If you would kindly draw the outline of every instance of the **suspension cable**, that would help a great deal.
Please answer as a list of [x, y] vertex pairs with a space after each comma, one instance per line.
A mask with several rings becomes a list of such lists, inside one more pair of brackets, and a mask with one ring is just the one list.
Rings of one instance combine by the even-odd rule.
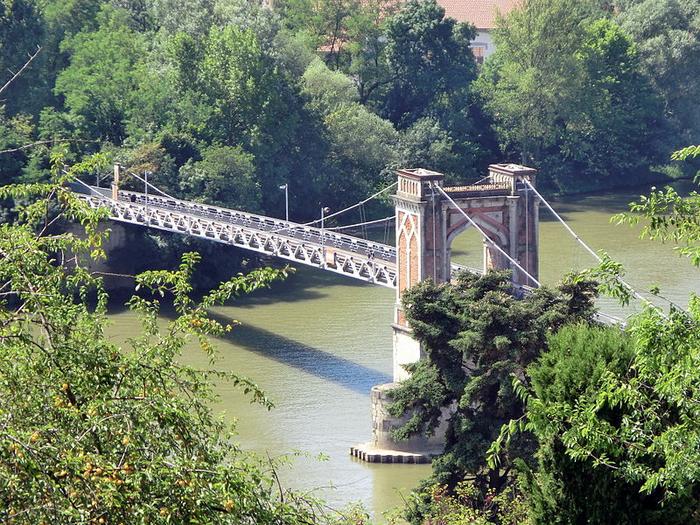
[[[398, 180], [390, 185], [375, 193], [369, 197], [355, 204], [344, 209], [324, 217], [324, 220], [334, 217], [361, 206], [389, 190], [398, 184]], [[168, 194], [159, 188], [144, 179], [132, 171], [127, 170], [126, 173], [136, 178], [164, 196], [178, 201], [178, 199]], [[318, 219], [301, 225], [294, 224], [294, 226], [287, 226], [271, 232], [272, 234], [281, 232], [295, 226], [311, 226], [322, 221]], [[361, 220], [365, 221], [363, 215], [361, 212]], [[334, 228], [325, 228], [329, 230]]]
[[[364, 200], [357, 203], [344, 209], [329, 215], [324, 216], [324, 221], [356, 208], [375, 198], [385, 192], [391, 189], [398, 184], [398, 180], [390, 185], [372, 195]], [[303, 226], [311, 226], [322, 221], [320, 218], [306, 223], [300, 224], [293, 223], [289, 226], [286, 226], [279, 229], [271, 231], [272, 234], [280, 232], [294, 227]], [[323, 229], [329, 229], [328, 227]]]
[[367, 239], [367, 231], [365, 227], [366, 217], [364, 204], [359, 207], [359, 212], [361, 224], [361, 235], [363, 238]]
[[[564, 227], [586, 251], [592, 255], [599, 263], [602, 262], [602, 258], [583, 241], [542, 196], [527, 179], [523, 179], [527, 186], [536, 194], [540, 201], [544, 203], [547, 208]], [[628, 283], [621, 276], [616, 276], [616, 280], [626, 288], [637, 299], [649, 305], [654, 305], [649, 300], [645, 298], [640, 294]]]
[[[75, 177], [74, 181], [86, 187], [90, 191], [94, 193], [101, 198], [110, 202], [115, 203], [116, 201], [101, 192], [98, 191], [86, 183], [79, 179], [80, 178]], [[63, 174], [70, 175], [68, 171], [62, 168]]]
[[436, 219], [435, 196], [433, 191], [431, 197], [432, 205], [432, 241], [433, 263], [432, 261], [433, 269], [433, 280], [437, 282], [437, 278], [436, 249]]
[[[358, 207], [362, 207], [366, 203], [397, 185], [397, 181], [375, 193], [366, 199], [344, 209], [324, 217], [324, 220], [334, 217]], [[147, 185], [164, 196], [171, 199], [180, 200], [170, 195], [132, 171], [126, 169], [126, 174], [130, 175]], [[381, 222], [387, 220], [387, 218], [368, 222], [364, 220], [363, 208], [361, 208], [361, 218], [363, 222], [340, 228], [324, 228], [330, 230], [350, 228], [354, 226], [362, 226]], [[110, 201], [114, 202], [112, 198], [107, 197], [101, 193], [96, 191], [88, 185], [76, 178], [76, 180], [98, 195]], [[318, 219], [299, 226], [310, 226], [321, 221]], [[290, 228], [290, 226], [287, 226], [269, 233], [276, 233]], [[393, 216], [389, 218], [395, 218]]]
[[530, 237], [529, 226], [530, 222], [529, 203], [529, 191], [525, 190], [525, 254], [526, 252], [525, 261], [525, 265], [529, 272], [530, 269], [529, 265], [530, 259], [530, 252], [529, 243]]
[[475, 228], [481, 234], [485, 241], [502, 254], [526, 276], [539, 287], [542, 284], [528, 272], [514, 259], [510, 256], [488, 236], [480, 226], [460, 208], [450, 196], [438, 185], [433, 185], [431, 180], [431, 187], [439, 189], [438, 190]]
[[[369, 197], [355, 204], [337, 212], [331, 214], [324, 217], [324, 221], [334, 217], [351, 210], [363, 205], [373, 199], [397, 185], [398, 185], [398, 180], [390, 185], [379, 191], [375, 193]], [[309, 225], [321, 222], [320, 218], [305, 225]]]
[[369, 225], [389, 221], [395, 219], [395, 214], [384, 218], [370, 221], [353, 224], [345, 226], [334, 227], [328, 228], [324, 228], [325, 230], [336, 231]]
[[470, 184], [471, 185], [478, 185], [487, 180], [491, 178], [491, 175], [487, 175], [487, 176], [475, 182]]
[[[367, 224], [363, 225], [363, 233], [365, 238], [369, 240], [369, 232], [367, 228]], [[363, 211], [363, 219], [366, 223], [367, 221], [367, 212], [365, 206], [360, 207]]]
[[171, 199], [178, 200], [180, 200], [168, 194], [157, 187], [151, 183], [142, 178], [134, 172], [130, 171], [127, 170], [126, 173], [136, 178], [142, 182], [143, 182], [148, 186], [160, 193], [164, 196]]

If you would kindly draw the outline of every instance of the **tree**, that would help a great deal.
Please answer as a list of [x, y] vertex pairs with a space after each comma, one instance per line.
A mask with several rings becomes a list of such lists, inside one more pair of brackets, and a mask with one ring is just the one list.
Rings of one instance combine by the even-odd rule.
[[454, 142], [448, 133], [441, 127], [439, 122], [432, 118], [424, 118], [417, 121], [402, 133], [400, 140], [402, 148], [402, 155], [401, 164], [404, 166], [419, 167], [423, 166], [428, 167], [432, 170], [444, 173], [451, 174], [460, 171], [461, 159], [454, 150], [455, 146]]
[[326, 116], [324, 121], [330, 140], [329, 163], [335, 171], [335, 178], [325, 176], [317, 178], [317, 183], [320, 187], [322, 196], [328, 196], [336, 202], [326, 202], [340, 207], [347, 203], [352, 203], [362, 200], [374, 192], [378, 186], [385, 185], [387, 168], [394, 167], [397, 159], [395, 152], [398, 139], [398, 134], [391, 123], [372, 113], [358, 103], [340, 107]]
[[596, 2], [529, 0], [502, 20], [495, 34], [496, 52], [485, 66], [478, 84], [487, 109], [493, 119], [502, 150], [515, 160], [541, 168], [543, 182], [554, 189], [565, 190], [575, 187], [577, 191], [637, 179], [648, 171], [648, 166], [661, 158], [657, 139], [663, 127], [660, 106], [648, 82], [641, 74], [641, 65], [634, 45], [628, 36], [612, 21], [603, 16]]
[[598, 176], [597, 182], [602, 183], [601, 176], [614, 176], [613, 168], [633, 177], [646, 168], [644, 163], [661, 159], [661, 149], [654, 143], [661, 135], [654, 131], [663, 127], [660, 104], [647, 80], [642, 75], [636, 48], [628, 35], [615, 23], [606, 19], [598, 19], [586, 25], [583, 41], [576, 53], [576, 60], [583, 65], [589, 95], [580, 99], [582, 103], [589, 103], [588, 107], [578, 108], [587, 115], [583, 120], [569, 127], [569, 136], [564, 140], [562, 151], [572, 164], [580, 166], [586, 166], [592, 178]]
[[271, 89], [277, 82], [275, 71], [259, 46], [254, 32], [233, 26], [222, 29], [212, 28], [208, 36], [200, 39], [181, 33], [173, 39], [173, 52], [176, 71], [176, 89], [182, 93], [181, 99], [189, 118], [183, 123], [193, 134], [209, 141], [218, 141], [227, 145], [250, 144], [264, 119], [270, 117], [266, 106], [276, 103], [275, 94]]
[[281, 29], [280, 17], [272, 8], [270, 3], [265, 0], [215, 0], [214, 5], [215, 24], [219, 26], [235, 25], [244, 29], [250, 29], [255, 33], [264, 51], [279, 60], [279, 49], [277, 45], [277, 36]]
[[309, 104], [314, 110], [324, 114], [330, 113], [341, 106], [355, 103], [359, 101], [358, 91], [351, 78], [341, 72], [331, 70], [318, 58], [311, 62], [304, 72], [301, 78], [301, 92], [310, 98]]
[[355, 79], [362, 104], [376, 103], [375, 93], [380, 92], [392, 81], [392, 73], [387, 62], [386, 50], [387, 46], [386, 28], [388, 22], [400, 6], [391, 0], [365, 0], [360, 6], [358, 12], [351, 16], [348, 22], [347, 38], [348, 42], [345, 46], [348, 56], [347, 73]]
[[[533, 434], [538, 443], [536, 468], [528, 473], [524, 487], [531, 518], [535, 523], [650, 523], [690, 523], [695, 505], [691, 498], [665, 499], [664, 490], [640, 491], [642, 483], [620, 475], [606, 464], [620, 450], [618, 442], [589, 454], [571, 454], [579, 439], [578, 431], [569, 427], [570, 415], [595, 402], [596, 420], [601, 422], [599, 429], [610, 437], [610, 430], [625, 425], [624, 420], [631, 415], [625, 405], [600, 395], [610, 377], [624, 377], [630, 374], [630, 363], [635, 360], [634, 338], [619, 327], [593, 327], [585, 325], [571, 325], [550, 336], [546, 352], [526, 370], [532, 392], [527, 402], [525, 429]], [[603, 433], [592, 439], [603, 443]]]
[[527, 371], [533, 383], [531, 395], [527, 396], [526, 424], [521, 427], [535, 435], [539, 444], [537, 470], [530, 474], [524, 489], [530, 496], [532, 515], [537, 523], [576, 522], [584, 518], [591, 523], [687, 523], [696, 520], [699, 487], [697, 481], [698, 433], [696, 401], [700, 382], [694, 363], [700, 348], [697, 335], [698, 299], [693, 298], [688, 312], [672, 311], [668, 317], [651, 307], [632, 319], [626, 334], [618, 328], [594, 329], [587, 327], [570, 327], [551, 338], [548, 352]]
[[[344, 51], [350, 37], [348, 23], [359, 13], [363, 10], [362, 2], [355, 0], [283, 0], [275, 4], [275, 9], [280, 13], [284, 26], [291, 32], [305, 37], [314, 50], [322, 50], [328, 63], [336, 68], [340, 66]], [[368, 6], [374, 3], [369, 1]]]
[[[404, 144], [410, 144], [421, 134], [426, 133], [429, 121], [432, 136], [439, 137], [443, 148], [450, 144], [450, 152], [457, 162], [452, 163], [444, 162], [451, 156], [444, 152], [441, 165], [426, 167], [444, 169], [450, 179], [459, 180], [479, 178], [489, 163], [494, 161], [495, 141], [492, 137], [490, 124], [479, 107], [480, 103], [472, 87], [472, 82], [476, 77], [476, 64], [469, 44], [476, 34], [474, 27], [446, 17], [444, 9], [432, 1], [408, 1], [386, 23], [386, 58], [389, 80], [377, 90], [370, 104], [375, 107], [399, 129], [408, 133]], [[407, 158], [427, 162], [434, 159], [408, 153]], [[418, 146], [423, 150], [427, 146]]]
[[[100, 255], [103, 237], [97, 226], [106, 211], [89, 209], [63, 185], [80, 173], [91, 173], [99, 166], [89, 162], [50, 183], [0, 187], [0, 197], [25, 201], [22, 223], [0, 223], [0, 464], [0, 520], [10, 523], [305, 523], [324, 519], [314, 503], [290, 492], [280, 493], [270, 473], [232, 443], [228, 427], [211, 414], [212, 377], [225, 375], [258, 402], [270, 405], [260, 390], [246, 378], [183, 366], [179, 357], [185, 343], [194, 339], [213, 361], [215, 354], [210, 339], [230, 329], [207, 317], [207, 309], [234, 296], [265, 286], [284, 273], [266, 268], [232, 278], [197, 301], [192, 299], [190, 280], [199, 256], [187, 253], [176, 271], [149, 271], [135, 278], [143, 293], [132, 297], [127, 305], [142, 318], [143, 331], [119, 347], [104, 334], [108, 298], [99, 279], [86, 268], [87, 254]], [[163, 295], [172, 299], [177, 316], [162, 329], [157, 316]], [[85, 226], [85, 237], [58, 233], [53, 226], [65, 219], [78, 221]]]
[[321, 53], [326, 64], [333, 69], [341, 71], [351, 76], [356, 84], [362, 104], [367, 104], [377, 91], [391, 81], [386, 59], [386, 45], [385, 30], [386, 22], [399, 6], [391, 0], [323, 0], [314, 2], [307, 0], [284, 0], [276, 3], [275, 10], [280, 13], [284, 29], [282, 33], [294, 35], [294, 40], [305, 42], [308, 49]]
[[[45, 29], [35, 3], [29, 0], [13, 0], [4, 3], [0, 9], [0, 69], [4, 78], [9, 73], [8, 79], [21, 68], [29, 56], [35, 52], [42, 42]], [[6, 88], [3, 98], [0, 102], [5, 108], [5, 112], [11, 117], [21, 112], [32, 115], [38, 112], [37, 103], [46, 99], [38, 96], [44, 86], [42, 80], [35, 67], [26, 71]], [[0, 85], [6, 83], [4, 79]]]
[[202, 160], [196, 162], [188, 161], [180, 170], [180, 185], [185, 194], [191, 198], [206, 203], [253, 212], [259, 212], [261, 199], [259, 183], [255, 180], [254, 160], [252, 155], [245, 153], [240, 147], [212, 146], [202, 151]]
[[158, 26], [164, 34], [173, 35], [179, 33], [187, 34], [196, 39], [200, 39], [206, 36], [213, 25], [214, 19], [214, 2], [198, 0], [177, 1], [169, 0], [154, 0], [152, 4], [154, 17]]
[[438, 484], [423, 488], [419, 493], [412, 493], [407, 502], [407, 507], [417, 506], [421, 508], [421, 515], [416, 517], [421, 524], [460, 525], [488, 525], [496, 523], [500, 525], [530, 525], [527, 503], [523, 495], [514, 490], [503, 491], [499, 493], [489, 492], [485, 499], [473, 482], [462, 481], [452, 490]]
[[314, 180], [314, 186], [318, 193], [319, 203], [336, 209], [363, 199], [373, 192], [378, 182], [382, 182], [387, 168], [392, 167], [398, 159], [395, 152], [399, 137], [392, 124], [373, 113], [357, 102], [358, 96], [357, 89], [350, 78], [340, 72], [332, 71], [320, 60], [316, 59], [307, 69], [302, 78], [302, 93], [309, 98], [307, 106], [323, 123], [328, 146], [326, 167]]
[[131, 149], [123, 149], [116, 151], [115, 160], [124, 167], [125, 175], [120, 183], [123, 188], [143, 192], [145, 183], [128, 174], [134, 173], [143, 179], [145, 173], [149, 172], [149, 182], [165, 192], [175, 192], [179, 190], [178, 173], [178, 166], [175, 160], [163, 146], [162, 141], [157, 142], [145, 142]]
[[[423, 282], [404, 293], [402, 299], [407, 319], [416, 339], [422, 343], [427, 357], [411, 367], [412, 376], [393, 391], [395, 401], [390, 409], [395, 416], [408, 412], [413, 414], [406, 424], [394, 432], [398, 438], [420, 432], [429, 433], [438, 425], [443, 407], [454, 410], [449, 422], [444, 453], [434, 460], [432, 481], [452, 489], [465, 479], [473, 481], [479, 492], [478, 503], [482, 505], [490, 491], [500, 492], [513, 480], [515, 458], [532, 459], [533, 442], [522, 435], [515, 439], [497, 467], [489, 468], [486, 462], [486, 452], [497, 437], [503, 424], [522, 416], [525, 407], [513, 387], [511, 376], [522, 378], [525, 370], [546, 348], [546, 336], [567, 323], [583, 320], [590, 322], [593, 311], [593, 283], [565, 284], [557, 291], [541, 288], [520, 299], [514, 297], [509, 272], [491, 272], [482, 277], [462, 273], [456, 285]], [[416, 516], [421, 517], [422, 509], [415, 509]]]
[[700, 3], [696, 0], [644, 0], [632, 2], [624, 8], [617, 19], [623, 29], [631, 35], [637, 45], [642, 71], [652, 84], [663, 100], [663, 110], [674, 131], [667, 141], [672, 148], [685, 143], [697, 143], [700, 139], [700, 106], [697, 102], [700, 98], [700, 81], [696, 72], [700, 69]]
[[131, 30], [128, 26], [125, 12], [106, 7], [101, 12], [99, 18], [99, 29], [93, 32], [81, 32], [63, 41], [62, 50], [71, 53], [70, 65], [57, 76], [55, 91], [64, 97], [66, 106], [71, 114], [82, 118], [84, 127], [81, 131], [91, 138], [97, 138], [119, 145], [126, 137], [126, 119], [130, 106], [130, 98], [136, 89], [138, 81], [135, 67], [145, 51], [144, 41], [140, 35]]
[[685, 161], [686, 160], [695, 158], [700, 157], [700, 145], [695, 146], [688, 146], [680, 150], [674, 152], [672, 156], [673, 160]]
[[[319, 134], [319, 125], [305, 109], [298, 93], [272, 57], [263, 49], [253, 30], [230, 26], [221, 29], [214, 27], [206, 38], [198, 40], [180, 33], [173, 40], [174, 93], [177, 110], [171, 113], [175, 119], [168, 123], [168, 131], [189, 135], [206, 144], [240, 147], [255, 158], [256, 177], [261, 191], [262, 210], [279, 209], [285, 196], [277, 188], [284, 183], [289, 183], [291, 195], [301, 195], [308, 190], [308, 184], [321, 168], [324, 141]], [[291, 200], [303, 215], [309, 211], [308, 203]]]
[[[520, 391], [527, 404], [524, 419], [506, 425], [491, 451], [498, 451], [505, 436], [511, 436], [516, 428], [531, 432], [538, 440], [537, 469], [529, 473], [524, 491], [530, 494], [531, 514], [537, 522], [576, 522], [583, 519], [593, 523], [687, 523], [696, 521], [700, 487], [698, 480], [700, 429], [697, 401], [700, 397], [700, 375], [696, 364], [700, 356], [700, 299], [691, 295], [687, 311], [672, 305], [668, 314], [649, 304], [638, 314], [629, 319], [626, 327], [594, 328], [583, 326], [565, 328], [549, 338], [548, 351], [526, 371], [532, 388], [520, 383]], [[619, 221], [635, 222], [649, 220], [643, 234], [655, 238], [682, 241], [697, 267], [697, 212], [691, 212], [692, 204], [677, 215], [675, 208], [686, 204], [681, 197], [672, 194], [672, 208], [666, 207], [664, 193], [656, 192], [631, 205], [633, 211], [644, 215], [618, 216]], [[695, 154], [695, 147], [677, 153], [678, 157]]]
[[12, 181], [22, 169], [26, 161], [26, 153], [21, 147], [29, 142], [33, 126], [27, 117], [19, 116], [8, 118], [0, 108], [0, 150], [10, 150], [0, 155], [0, 185], [6, 184]]
[[[475, 34], [474, 28], [445, 17], [445, 11], [433, 1], [392, 2], [388, 0], [354, 1], [328, 1], [287, 0], [275, 4], [287, 33], [292, 33], [294, 38], [285, 37], [284, 42], [306, 42], [309, 49], [320, 52], [329, 67], [344, 73], [351, 79], [360, 103], [390, 121], [401, 131], [409, 128], [419, 120], [429, 119], [436, 134], [442, 137], [441, 146], [449, 145], [450, 152], [442, 158], [453, 157], [455, 162], [443, 162], [430, 168], [448, 170], [447, 175], [453, 178], [471, 178], [482, 172], [493, 159], [491, 155], [497, 145], [490, 134], [490, 127], [469, 87], [476, 74], [476, 66], [469, 44]], [[433, 157], [405, 152], [407, 159], [429, 162]], [[330, 76], [329, 72], [317, 71], [317, 65], [312, 68], [315, 78]], [[405, 147], [415, 143], [415, 136], [405, 141]], [[427, 129], [419, 126], [419, 135]], [[428, 145], [418, 145], [424, 150]]]
[[[634, 338], [635, 354], [627, 375], [611, 374], [605, 378], [597, 397], [571, 413], [567, 419], [572, 437], [577, 438], [567, 452], [572, 457], [590, 456], [607, 458], [605, 464], [616, 469], [622, 479], [641, 484], [642, 492], [664, 491], [671, 497], [698, 497], [697, 476], [699, 430], [696, 400], [700, 397], [700, 375], [695, 364], [700, 355], [700, 341], [697, 327], [700, 320], [700, 298], [692, 295], [687, 310], [672, 306], [668, 315], [650, 306], [632, 320], [630, 331]], [[699, 228], [698, 223], [700, 197], [694, 192], [684, 199], [669, 187], [662, 191], [656, 190], [638, 202], [630, 204], [631, 214], [621, 214], [613, 218], [618, 222], [643, 223], [642, 236], [661, 241], [670, 240], [677, 244], [680, 254], [690, 257], [695, 267], [700, 266]], [[594, 406], [604, 400], [613, 403], [626, 413], [619, 425], [612, 427], [599, 419]], [[692, 146], [674, 153], [674, 159], [683, 159], [697, 156], [699, 148]]]
[[383, 114], [400, 128], [405, 128], [420, 118], [428, 115], [430, 110], [444, 98], [465, 95], [465, 89], [476, 76], [476, 65], [469, 45], [476, 32], [472, 26], [458, 23], [453, 19], [445, 17], [445, 11], [434, 0], [428, 1], [409, 0], [388, 22], [386, 32], [387, 44], [386, 53], [392, 81], [382, 110]]

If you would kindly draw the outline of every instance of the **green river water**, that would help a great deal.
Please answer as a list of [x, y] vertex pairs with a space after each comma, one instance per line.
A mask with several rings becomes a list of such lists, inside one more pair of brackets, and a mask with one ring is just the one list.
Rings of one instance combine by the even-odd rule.
[[[270, 412], [249, 403], [243, 395], [226, 384], [219, 387], [220, 401], [215, 408], [236, 423], [242, 447], [273, 456], [289, 453], [301, 453], [279, 472], [284, 484], [296, 489], [314, 490], [336, 508], [358, 501], [377, 517], [393, 506], [400, 505], [404, 495], [429, 473], [429, 465], [380, 465], [363, 463], [348, 456], [349, 446], [370, 440], [369, 391], [372, 385], [391, 381], [392, 360], [391, 328], [394, 291], [309, 268], [301, 268], [285, 282], [275, 284], [273, 288], [216, 310], [214, 314], [243, 323], [217, 345], [222, 356], [217, 366], [254, 379], [269, 395], [277, 406]], [[626, 209], [626, 204], [648, 189], [567, 198], [552, 204], [591, 247], [605, 250], [626, 267], [629, 283], [643, 291], [657, 283], [669, 299], [685, 305], [690, 291], [700, 293], [700, 272], [675, 254], [669, 246], [637, 239], [637, 229], [609, 224], [609, 215]], [[543, 283], [554, 283], [569, 269], [592, 265], [592, 260], [547, 212], [542, 209], [540, 236], [540, 276]], [[467, 231], [453, 244], [453, 261], [481, 267], [481, 242], [475, 232]], [[110, 329], [117, 340], [127, 337], [139, 328], [131, 312], [114, 312]], [[207, 358], [193, 347], [185, 353], [186, 362], [207, 367]], [[603, 300], [600, 305], [606, 312], [620, 316], [625, 313], [611, 301]]]

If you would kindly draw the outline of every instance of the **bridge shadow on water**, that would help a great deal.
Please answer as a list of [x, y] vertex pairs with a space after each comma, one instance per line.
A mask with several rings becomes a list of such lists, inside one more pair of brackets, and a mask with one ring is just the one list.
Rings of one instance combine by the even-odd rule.
[[[255, 326], [243, 324], [221, 337], [221, 339], [247, 351], [269, 358], [360, 394], [367, 395], [372, 386], [393, 381], [391, 376], [346, 358]], [[238, 309], [245, 309], [272, 303], [307, 301], [325, 297], [333, 292], [329, 289], [335, 286], [370, 287], [374, 286], [364, 282], [314, 268], [302, 267], [283, 281], [273, 283], [270, 289], [263, 289], [230, 301], [228, 305]], [[117, 314], [127, 310], [125, 304], [133, 292], [128, 290], [121, 290], [111, 294], [109, 310], [110, 314]], [[171, 320], [177, 316], [172, 304], [165, 299], [161, 304], [159, 317]], [[234, 318], [210, 310], [209, 316], [223, 324], [231, 323]], [[220, 348], [222, 356], [237, 349], [228, 350]], [[153, 298], [150, 294], [144, 293], [149, 299]]]
[[[252, 308], [262, 305], [278, 303], [290, 303], [320, 299], [330, 295], [329, 288], [334, 286], [375, 288], [377, 286], [363, 281], [316, 268], [303, 266], [297, 266], [291, 274], [285, 279], [271, 283], [270, 288], [265, 288], [234, 298], [227, 302], [228, 306], [245, 309]], [[144, 291], [137, 293], [130, 287], [110, 290], [109, 311], [114, 314], [127, 310], [126, 303], [134, 294], [150, 299], [160, 298]], [[160, 313], [166, 316], [172, 317], [171, 306], [168, 301], [164, 299]], [[194, 300], [200, 300], [205, 291], [193, 294]], [[131, 278], [129, 286], [135, 286], [135, 282]]]
[[230, 304], [238, 308], [251, 308], [261, 305], [285, 302], [296, 302], [327, 297], [330, 293], [327, 288], [336, 286], [353, 287], [365, 287], [372, 288], [377, 286], [363, 281], [313, 267], [299, 265], [294, 267], [294, 271], [285, 280], [273, 283], [269, 289], [262, 289], [232, 300]]
[[[328, 351], [319, 349], [255, 326], [243, 324], [234, 328], [231, 332], [222, 337], [222, 339], [246, 350], [308, 373], [326, 381], [332, 382], [357, 393], [367, 395], [373, 385], [391, 382], [392, 376], [342, 357], [337, 356]], [[222, 323], [231, 323], [231, 318], [212, 313], [211, 317]], [[222, 356], [226, 353], [224, 349]]]
[[[391, 375], [323, 350], [253, 325], [242, 324], [217, 339], [243, 349], [299, 370], [363, 395], [367, 395], [373, 385], [393, 382]], [[178, 317], [172, 305], [162, 305], [159, 316], [169, 321]], [[224, 325], [232, 323], [234, 318], [211, 311], [208, 316]], [[237, 348], [223, 348], [219, 345], [217, 351], [222, 358], [230, 352], [236, 352]], [[110, 313], [116, 313], [126, 309], [110, 307]]]

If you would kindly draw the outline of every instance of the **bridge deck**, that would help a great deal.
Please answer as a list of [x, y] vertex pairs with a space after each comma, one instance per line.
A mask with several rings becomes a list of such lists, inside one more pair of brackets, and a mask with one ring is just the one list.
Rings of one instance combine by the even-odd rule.
[[74, 185], [75, 190], [93, 207], [103, 206], [109, 208], [112, 220], [193, 236], [236, 246], [264, 254], [331, 271], [371, 283], [391, 288], [396, 288], [396, 251], [395, 247], [327, 230], [254, 214], [198, 203], [151, 195], [136, 192], [119, 191], [119, 201], [112, 200], [110, 191], [104, 188], [91, 187], [92, 194]]

